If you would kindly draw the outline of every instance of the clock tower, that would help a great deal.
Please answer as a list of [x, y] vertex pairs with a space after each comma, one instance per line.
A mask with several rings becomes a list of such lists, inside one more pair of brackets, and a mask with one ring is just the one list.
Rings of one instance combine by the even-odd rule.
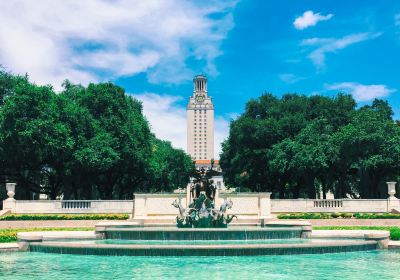
[[207, 78], [203, 75], [196, 75], [193, 80], [194, 86], [193, 95], [189, 98], [189, 102], [187, 108], [187, 153], [195, 160], [210, 160], [214, 158], [214, 109], [212, 99], [208, 94], [207, 87]]

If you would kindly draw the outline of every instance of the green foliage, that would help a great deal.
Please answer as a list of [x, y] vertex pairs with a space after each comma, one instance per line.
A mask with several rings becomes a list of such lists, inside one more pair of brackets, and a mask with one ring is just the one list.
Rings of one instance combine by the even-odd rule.
[[129, 218], [129, 214], [8, 214], [10, 215], [0, 216], [0, 220], [15, 221], [20, 220], [24, 221], [25, 220], [125, 220]]
[[277, 215], [278, 219], [321, 219], [342, 218], [349, 219], [355, 217], [353, 218], [360, 219], [400, 219], [400, 214], [384, 213], [284, 213]]
[[277, 215], [277, 218], [280, 219], [328, 219], [332, 218], [332, 214], [330, 213], [289, 213], [287, 214], [281, 214]]
[[339, 94], [335, 97], [315, 96], [308, 97], [295, 94], [288, 94], [279, 99], [270, 94], [264, 94], [256, 100], [251, 100], [247, 103], [245, 112], [230, 124], [230, 134], [223, 144], [220, 163], [224, 173], [226, 185], [243, 189], [247, 188], [253, 191], [271, 191], [274, 198], [315, 198], [321, 191], [325, 196], [328, 191], [334, 192], [336, 198], [350, 197], [357, 198], [386, 198], [385, 181], [394, 179], [400, 176], [400, 126], [392, 120], [393, 111], [386, 101], [378, 100], [373, 101], [372, 105], [356, 109], [356, 103], [350, 95]]
[[384, 213], [355, 213], [353, 216], [357, 219], [400, 219], [400, 214]]
[[173, 148], [170, 142], [161, 140], [154, 138], [152, 142], [152, 156], [150, 160], [150, 169], [153, 176], [150, 184], [152, 187], [152, 191], [170, 192], [178, 188], [184, 187], [189, 180], [189, 176], [193, 174], [194, 168], [192, 160], [187, 156], [183, 150]]
[[167, 142], [159, 140], [151, 133], [149, 125], [142, 112], [142, 105], [138, 100], [126, 94], [123, 89], [111, 83], [90, 84], [86, 87], [75, 85], [67, 80], [63, 84], [64, 90], [58, 94], [49, 86], [38, 86], [29, 82], [27, 77], [15, 76], [0, 70], [0, 129], [0, 179], [16, 181], [18, 185], [17, 199], [31, 198], [33, 193], [41, 193], [48, 194], [52, 200], [61, 195], [66, 199], [131, 199], [134, 192], [163, 190], [168, 191], [185, 186], [188, 181], [188, 175], [194, 166], [189, 156], [181, 150], [175, 149]]
[[316, 226], [312, 228], [315, 230], [385, 230], [390, 232], [390, 240], [400, 240], [400, 227], [394, 226]]
[[0, 243], [15, 242], [17, 241], [17, 233], [20, 232], [44, 231], [91, 231], [95, 229], [91, 228], [21, 228], [19, 229], [0, 229]]

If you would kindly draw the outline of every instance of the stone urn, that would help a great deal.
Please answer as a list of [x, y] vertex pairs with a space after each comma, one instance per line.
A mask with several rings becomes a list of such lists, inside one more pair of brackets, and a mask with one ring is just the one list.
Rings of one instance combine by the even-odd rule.
[[394, 199], [398, 199], [394, 196], [396, 193], [396, 182], [387, 182], [388, 187], [388, 191], [389, 197], [388, 199], [392, 200]]
[[7, 194], [9, 198], [6, 200], [14, 200], [15, 193], [15, 189], [16, 183], [6, 183], [6, 186]]

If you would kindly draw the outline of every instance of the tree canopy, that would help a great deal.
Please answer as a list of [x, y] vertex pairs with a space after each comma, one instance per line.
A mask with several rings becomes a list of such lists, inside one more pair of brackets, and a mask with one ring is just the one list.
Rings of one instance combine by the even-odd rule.
[[329, 190], [338, 198], [346, 197], [363, 198], [387, 198], [385, 181], [400, 177], [400, 126], [392, 119], [393, 111], [387, 102], [382, 100], [374, 100], [372, 104], [358, 108], [356, 103], [350, 95], [340, 94], [334, 97], [288, 94], [279, 99], [271, 94], [264, 94], [256, 100], [249, 101], [243, 114], [231, 122], [229, 137], [224, 141], [220, 163], [224, 173], [225, 182], [228, 186], [255, 191], [271, 191], [276, 198], [315, 198], [321, 191], [324, 197]]
[[33, 193], [46, 193], [53, 199], [61, 195], [66, 199], [93, 199], [132, 198], [133, 192], [148, 191], [169, 191], [185, 186], [194, 167], [190, 157], [182, 150], [173, 148], [170, 143], [156, 138], [142, 112], [142, 104], [130, 95], [125, 94], [123, 89], [111, 83], [90, 84], [86, 87], [72, 84], [67, 79], [64, 83], [62, 92], [56, 93], [51, 86], [39, 86], [29, 82], [28, 78], [13, 75], [0, 70], [0, 175], [3, 180], [16, 181], [19, 187], [17, 195], [23, 198], [31, 198]]

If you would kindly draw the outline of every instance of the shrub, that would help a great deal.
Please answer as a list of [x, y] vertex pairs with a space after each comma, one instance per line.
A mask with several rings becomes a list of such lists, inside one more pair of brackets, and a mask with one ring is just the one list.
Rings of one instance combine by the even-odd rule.
[[17, 239], [17, 232], [15, 231], [7, 231], [3, 232], [0, 232], [0, 243], [11, 242], [15, 242]]
[[339, 213], [332, 213], [331, 216], [333, 218], [337, 218], [341, 217], [341, 214]]
[[277, 215], [278, 219], [327, 219], [331, 218], [331, 214], [329, 213], [291, 213], [289, 214], [279, 214], [278, 217]]
[[343, 218], [344, 218], [348, 219], [353, 217], [353, 214], [351, 213], [342, 213], [339, 215]]
[[11, 214], [0, 217], [0, 220], [16, 221], [17, 220], [125, 220], [129, 218], [129, 214]]
[[400, 219], [400, 214], [384, 213], [355, 213], [354, 216], [357, 219]]
[[355, 214], [349, 213], [293, 213], [289, 214], [281, 214], [277, 215], [278, 219], [320, 219], [341, 218], [339, 217], [349, 219], [353, 217], [357, 219], [400, 219], [400, 214], [384, 213], [353, 213]]

